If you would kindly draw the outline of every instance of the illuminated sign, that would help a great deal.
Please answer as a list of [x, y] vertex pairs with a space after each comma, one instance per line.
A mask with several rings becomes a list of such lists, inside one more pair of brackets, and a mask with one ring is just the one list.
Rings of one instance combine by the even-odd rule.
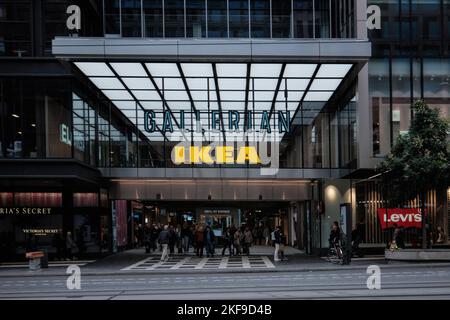
[[23, 233], [28, 234], [32, 234], [38, 236], [54, 235], [54, 234], [58, 233], [60, 229], [46, 228], [28, 228], [26, 229], [22, 229]]
[[[228, 113], [228, 120], [226, 124], [219, 111], [210, 111], [210, 127], [214, 130], [221, 130], [238, 131], [244, 123], [244, 118], [243, 114], [235, 110], [230, 110]], [[174, 114], [167, 110], [162, 113], [162, 123], [156, 123], [156, 112], [153, 110], [146, 110], [144, 114], [144, 130], [150, 133], [156, 132], [159, 127], [162, 133], [170, 132], [174, 132], [173, 118], [175, 118]], [[275, 124], [271, 120], [272, 113], [262, 110], [260, 123], [254, 123], [254, 116], [252, 112], [248, 110], [247, 115], [246, 129], [250, 129], [259, 128], [259, 130], [271, 133]], [[289, 111], [277, 111], [278, 121], [276, 122], [279, 133], [291, 132], [291, 120]], [[177, 123], [179, 124], [179, 129], [185, 130], [185, 111], [181, 110], [177, 119]], [[200, 122], [200, 114], [198, 111], [195, 115], [197, 122]], [[222, 124], [226, 127], [227, 128], [222, 128]]]
[[243, 146], [236, 148], [233, 146], [213, 146], [192, 146], [188, 147], [182, 146], [175, 146], [172, 154], [174, 163], [178, 165], [183, 164], [246, 164], [247, 162], [250, 164], [260, 164], [261, 162], [256, 147], [252, 146]]
[[68, 145], [72, 145], [72, 134], [70, 129], [67, 125], [63, 124], [61, 124], [60, 127], [60, 141]]
[[0, 215], [48, 215], [52, 213], [52, 208], [46, 208], [26, 207], [14, 207], [10, 208], [0, 207]]
[[417, 208], [379, 208], [377, 211], [380, 221], [380, 225], [383, 230], [387, 228], [391, 228], [395, 225], [400, 226], [407, 228], [412, 228], [410, 227], [418, 228], [422, 228], [422, 217], [421, 210]]

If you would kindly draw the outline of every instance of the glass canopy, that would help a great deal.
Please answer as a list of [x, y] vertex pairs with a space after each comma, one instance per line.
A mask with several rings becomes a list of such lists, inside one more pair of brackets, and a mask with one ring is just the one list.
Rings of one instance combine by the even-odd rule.
[[[165, 111], [169, 111], [174, 130], [178, 130], [182, 127], [194, 129], [199, 120], [203, 129], [212, 129], [212, 113], [218, 114], [220, 121], [219, 128], [224, 134], [228, 131], [245, 131], [249, 128], [259, 132], [262, 119], [268, 113], [270, 123], [277, 123], [279, 111], [289, 114], [289, 118], [292, 124], [298, 110], [302, 109], [305, 120], [311, 122], [340, 85], [354, 64], [316, 63], [197, 63], [167, 62], [163, 63], [117, 62], [73, 62], [76, 66], [136, 127], [152, 141], [162, 141], [167, 139], [166, 132], [162, 129]], [[153, 132], [145, 132], [144, 117], [146, 109], [154, 111], [157, 130]], [[239, 113], [237, 124], [232, 127], [227, 124], [236, 119], [236, 112]], [[186, 114], [180, 117], [181, 112]]]

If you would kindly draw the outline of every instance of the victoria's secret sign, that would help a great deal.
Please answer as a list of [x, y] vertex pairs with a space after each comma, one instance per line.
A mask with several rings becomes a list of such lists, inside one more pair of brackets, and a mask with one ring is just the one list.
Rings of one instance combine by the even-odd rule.
[[8, 208], [4, 207], [0, 207], [0, 215], [48, 215], [52, 213], [52, 208], [47, 208], [27, 207], [14, 207]]
[[420, 208], [380, 208], [377, 210], [380, 223], [382, 229], [390, 228], [394, 227], [394, 224], [408, 228], [422, 228], [422, 216]]

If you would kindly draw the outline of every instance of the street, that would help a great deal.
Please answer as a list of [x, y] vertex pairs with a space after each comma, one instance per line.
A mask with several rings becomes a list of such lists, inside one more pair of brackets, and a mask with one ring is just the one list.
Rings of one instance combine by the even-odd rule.
[[450, 267], [444, 266], [381, 266], [381, 290], [368, 290], [366, 283], [369, 276], [366, 272], [367, 264], [354, 269], [336, 269], [332, 271], [266, 272], [255, 271], [249, 272], [223, 273], [215, 271], [210, 273], [179, 273], [171, 272], [155, 274], [136, 271], [135, 273], [95, 275], [83, 275], [83, 267], [81, 267], [81, 290], [70, 290], [66, 288], [67, 275], [45, 275], [5, 277], [0, 277], [0, 299], [76, 299], [123, 300], [127, 299], [174, 300], [249, 299], [398, 299], [450, 299]]

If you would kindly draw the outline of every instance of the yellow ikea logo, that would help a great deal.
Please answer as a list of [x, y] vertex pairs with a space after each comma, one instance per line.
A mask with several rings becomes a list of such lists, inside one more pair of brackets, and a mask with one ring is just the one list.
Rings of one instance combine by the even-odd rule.
[[237, 148], [230, 146], [192, 146], [188, 147], [182, 146], [175, 146], [172, 152], [172, 160], [176, 165], [187, 164], [260, 164], [261, 162], [255, 146], [244, 146]]

